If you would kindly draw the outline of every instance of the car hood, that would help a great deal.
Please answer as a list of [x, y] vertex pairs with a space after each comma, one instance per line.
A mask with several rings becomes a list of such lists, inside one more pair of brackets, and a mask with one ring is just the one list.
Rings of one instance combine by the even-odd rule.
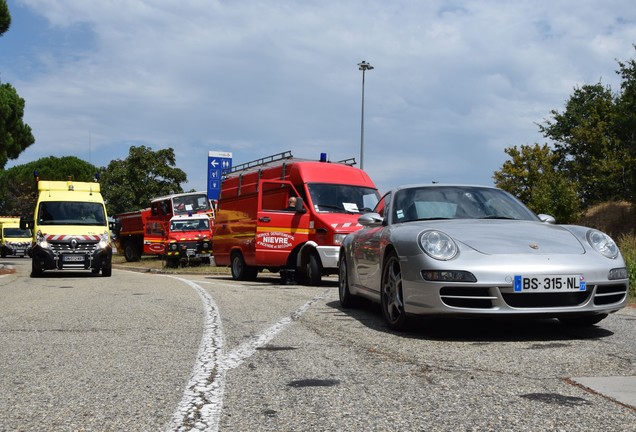
[[481, 221], [471, 220], [457, 220], [436, 228], [445, 232], [458, 242], [466, 245], [482, 253], [490, 255], [499, 254], [582, 254], [586, 251], [580, 241], [568, 230], [560, 226], [540, 222], [504, 220], [485, 220]]

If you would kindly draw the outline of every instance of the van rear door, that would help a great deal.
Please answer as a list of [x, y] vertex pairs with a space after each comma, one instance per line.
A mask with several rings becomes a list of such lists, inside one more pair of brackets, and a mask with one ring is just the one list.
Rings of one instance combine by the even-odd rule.
[[264, 267], [281, 267], [286, 265], [290, 253], [294, 247], [307, 241], [310, 233], [310, 214], [303, 203], [303, 212], [288, 207], [289, 197], [300, 197], [299, 193], [290, 182], [281, 180], [261, 180], [258, 193], [259, 199], [255, 247], [256, 255], [256, 265]]

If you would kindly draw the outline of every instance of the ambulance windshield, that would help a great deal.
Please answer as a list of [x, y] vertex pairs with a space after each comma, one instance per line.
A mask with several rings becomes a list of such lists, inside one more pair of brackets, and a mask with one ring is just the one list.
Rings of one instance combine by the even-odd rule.
[[359, 213], [370, 212], [375, 206], [379, 200], [379, 194], [377, 190], [372, 188], [359, 186], [336, 184], [313, 183], [307, 185], [310, 194], [311, 204], [317, 212], [348, 213]]
[[30, 229], [22, 229], [15, 227], [7, 227], [3, 229], [3, 236], [7, 238], [31, 238], [32, 234]]
[[106, 226], [106, 222], [104, 206], [100, 203], [88, 202], [80, 202], [64, 201], [60, 202], [54, 201], [48, 202], [41, 202], [38, 209], [37, 215], [38, 225], [87, 225]]

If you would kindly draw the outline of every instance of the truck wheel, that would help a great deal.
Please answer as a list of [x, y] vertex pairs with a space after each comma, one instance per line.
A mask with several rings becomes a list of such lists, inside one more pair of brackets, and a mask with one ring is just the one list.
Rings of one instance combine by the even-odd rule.
[[133, 242], [129, 241], [125, 243], [124, 248], [124, 254], [126, 261], [131, 262], [139, 261], [140, 256], [138, 251]]
[[101, 270], [102, 276], [105, 277], [111, 277], [112, 273], [112, 267], [103, 267]]
[[33, 278], [41, 277], [43, 274], [43, 270], [40, 268], [35, 259], [32, 259], [32, 268], [31, 275], [29, 275]]
[[231, 266], [231, 270], [232, 276], [234, 280], [239, 280], [243, 281], [248, 280], [252, 280], [256, 279], [258, 273], [258, 269], [254, 267], [247, 266], [241, 253], [237, 253], [232, 254]]
[[0, 253], [1, 258], [5, 258], [6, 257], [6, 253], [3, 249]]
[[306, 276], [308, 284], [312, 286], [319, 286], [321, 283], [322, 269], [319, 257], [315, 253], [311, 253], [308, 258], [306, 266]]
[[166, 259], [166, 266], [170, 268], [178, 268], [179, 266], [179, 260], [180, 259], [176, 258], [177, 259], [168, 257]]

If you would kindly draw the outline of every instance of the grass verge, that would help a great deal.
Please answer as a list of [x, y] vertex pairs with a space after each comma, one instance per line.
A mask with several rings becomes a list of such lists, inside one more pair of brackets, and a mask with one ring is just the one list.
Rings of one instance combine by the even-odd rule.
[[630, 282], [629, 303], [636, 303], [636, 235], [632, 234], [625, 234], [620, 236], [617, 240], [620, 249], [626, 263], [627, 271], [629, 276]]
[[181, 266], [174, 268], [166, 266], [165, 260], [158, 256], [142, 256], [139, 261], [131, 262], [126, 261], [122, 254], [113, 254], [112, 262], [116, 267], [125, 269], [136, 270], [169, 274], [198, 274], [223, 275], [230, 274], [230, 269], [226, 267], [218, 267], [213, 265], [201, 264], [196, 264]]

